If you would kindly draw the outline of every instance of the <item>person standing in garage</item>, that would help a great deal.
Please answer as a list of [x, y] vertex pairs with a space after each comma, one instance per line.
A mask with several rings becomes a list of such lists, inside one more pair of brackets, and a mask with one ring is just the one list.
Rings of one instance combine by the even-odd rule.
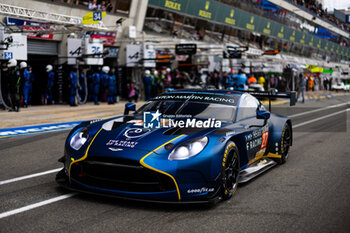
[[49, 64], [49, 65], [46, 66], [46, 72], [48, 73], [47, 86], [46, 100], [47, 104], [49, 102], [52, 104], [54, 104], [53, 95], [53, 88], [55, 79], [55, 75], [53, 71], [53, 66]]
[[145, 94], [145, 100], [147, 101], [151, 100], [152, 96], [152, 78], [149, 70], [146, 70], [143, 79]]
[[116, 77], [114, 73], [112, 72], [109, 73], [108, 90], [108, 104], [114, 104], [116, 101]]
[[11, 58], [8, 62], [8, 80], [9, 80], [7, 88], [8, 88], [8, 91], [11, 109], [8, 111], [14, 111], [19, 112], [20, 106], [20, 87], [21, 79], [20, 72], [17, 67], [17, 60]]
[[98, 98], [99, 98], [100, 84], [101, 80], [100, 78], [100, 74], [98, 70], [98, 68], [96, 68], [92, 76], [93, 86], [93, 97], [94, 103], [95, 105], [99, 105]]
[[109, 75], [110, 67], [108, 66], [104, 66], [102, 67], [101, 78], [101, 82], [103, 91], [102, 95], [103, 93], [103, 101], [108, 101], [109, 92], [108, 94], [109, 86]]
[[72, 67], [72, 68], [69, 75], [69, 82], [70, 94], [70, 98], [69, 100], [70, 106], [78, 106], [76, 102], [76, 97], [78, 89], [78, 77], [76, 71], [77, 71], [76, 67]]
[[34, 75], [32, 71], [32, 67], [30, 66], [28, 66], [28, 71], [30, 75], [30, 83], [28, 97], [28, 104], [31, 105], [32, 101], [33, 85], [33, 84], [35, 80], [35, 79]]
[[21, 77], [23, 84], [22, 88], [23, 94], [23, 105], [26, 109], [28, 106], [29, 98], [29, 94], [31, 83], [31, 75], [28, 70], [27, 67], [27, 63], [25, 62], [21, 62], [20, 65]]

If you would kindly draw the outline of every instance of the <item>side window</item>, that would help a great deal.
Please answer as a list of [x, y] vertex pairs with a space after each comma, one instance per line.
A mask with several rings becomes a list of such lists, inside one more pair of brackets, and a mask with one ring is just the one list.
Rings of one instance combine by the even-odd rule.
[[254, 97], [249, 94], [243, 94], [241, 98], [238, 111], [238, 115], [237, 119], [240, 120], [247, 118], [254, 117], [256, 117], [256, 112], [259, 106], [259, 101]]

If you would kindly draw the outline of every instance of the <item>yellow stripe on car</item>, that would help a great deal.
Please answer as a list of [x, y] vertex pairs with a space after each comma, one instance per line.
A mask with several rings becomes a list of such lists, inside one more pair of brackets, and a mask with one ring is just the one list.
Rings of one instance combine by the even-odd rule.
[[154, 168], [148, 165], [144, 162], [144, 159], [162, 147], [171, 142], [179, 138], [184, 136], [185, 135], [181, 135], [179, 136], [174, 138], [161, 145], [152, 151], [147, 154], [140, 160], [140, 164], [143, 166], [147, 168], [155, 171], [170, 177], [173, 181], [175, 184], [178, 196], [178, 199], [181, 200], [181, 197], [179, 189], [176, 181], [174, 177], [171, 175], [165, 172]]
[[280, 155], [272, 153], [269, 153], [263, 157], [272, 158], [280, 158], [283, 156], [281, 155]]
[[71, 171], [71, 167], [73, 164], [86, 159], [86, 158], [88, 154], [88, 150], [89, 152], [90, 147], [95, 139], [102, 129], [103, 128], [101, 128], [92, 139], [88, 147], [87, 148], [85, 153], [84, 156], [79, 159], [76, 160], [71, 162], [69, 168], [69, 181], [71, 184], [71, 174], [70, 176]]

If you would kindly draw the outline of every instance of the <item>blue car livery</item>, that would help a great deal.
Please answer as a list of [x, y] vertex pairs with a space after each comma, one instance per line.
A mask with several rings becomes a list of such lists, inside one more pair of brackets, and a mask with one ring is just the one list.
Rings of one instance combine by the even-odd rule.
[[[189, 89], [168, 92], [156, 97], [135, 111], [135, 104], [126, 104], [125, 115], [103, 120], [84, 122], [73, 129], [68, 136], [65, 145], [65, 154], [59, 161], [64, 163], [64, 168], [56, 175], [56, 181], [68, 189], [123, 198], [158, 202], [187, 203], [215, 202], [231, 198], [235, 192], [239, 183], [246, 182], [276, 165], [284, 163], [288, 157], [289, 148], [292, 144], [292, 123], [289, 118], [271, 113], [260, 102], [253, 94], [223, 90], [201, 90]], [[263, 93], [259, 97], [267, 97]]]

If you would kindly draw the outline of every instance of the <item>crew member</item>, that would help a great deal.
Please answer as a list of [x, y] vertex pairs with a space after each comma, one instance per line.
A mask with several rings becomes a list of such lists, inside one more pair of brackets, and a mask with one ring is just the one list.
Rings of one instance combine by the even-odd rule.
[[153, 97], [157, 96], [157, 87], [158, 71], [156, 70], [154, 70], [153, 75], [151, 73], [152, 83], [152, 92], [151, 96]]
[[108, 66], [104, 66], [102, 67], [101, 80], [103, 88], [103, 99], [105, 102], [108, 98], [109, 81], [109, 74], [110, 68]]
[[164, 88], [165, 76], [166, 72], [164, 71], [162, 71], [162, 73], [156, 77], [157, 88], [158, 94], [160, 94], [164, 92]]
[[93, 80], [93, 76], [94, 72], [92, 68], [90, 68], [87, 73], [87, 77], [88, 89], [88, 101], [92, 101], [93, 99], [94, 87]]
[[31, 76], [27, 68], [27, 63], [25, 62], [21, 62], [20, 64], [21, 76], [23, 81], [23, 85], [22, 89], [23, 93], [23, 102], [24, 107], [28, 107], [29, 93], [30, 88], [31, 84]]
[[29, 89], [28, 100], [28, 104], [31, 104], [32, 102], [33, 85], [33, 84], [35, 80], [35, 79], [34, 75], [32, 71], [32, 67], [30, 66], [28, 66], [28, 71], [30, 74], [30, 84]]
[[83, 102], [85, 100], [86, 96], [86, 84], [85, 71], [82, 67], [79, 71], [79, 85], [80, 93], [79, 91], [80, 101]]
[[96, 69], [92, 76], [93, 84], [93, 98], [95, 105], [96, 105], [100, 104], [98, 102], [99, 93], [100, 89], [100, 73], [98, 72], [98, 68], [96, 68]]
[[116, 77], [113, 71], [115, 70], [113, 68], [109, 75], [108, 90], [108, 104], [112, 104], [116, 103], [116, 93], [117, 95], [116, 87], [117, 83], [116, 81]]
[[145, 100], [147, 101], [151, 100], [152, 88], [152, 78], [150, 74], [150, 72], [151, 71], [147, 70], [146, 69], [145, 74], [143, 78], [144, 87], [145, 91]]
[[77, 70], [76, 67], [72, 67], [72, 68], [69, 75], [69, 81], [70, 93], [70, 97], [69, 101], [71, 106], [77, 106], [76, 99], [77, 92], [78, 88], [78, 77], [76, 73]]
[[169, 68], [168, 68], [166, 70], [166, 74], [165, 85], [168, 89], [171, 85], [172, 81], [171, 73], [171, 69]]
[[17, 60], [11, 58], [8, 62], [8, 82], [8, 91], [11, 109], [8, 111], [14, 111], [19, 112], [20, 106], [20, 85], [21, 79], [20, 72], [17, 67]]
[[307, 78], [302, 75], [304, 74], [300, 74], [299, 77], [300, 78], [299, 82], [299, 86], [297, 94], [297, 101], [299, 98], [301, 92], [302, 95], [302, 103], [306, 102], [305, 101], [305, 91], [307, 83]]
[[236, 84], [236, 88], [234, 89], [239, 90], [248, 90], [248, 80], [245, 73], [241, 70], [239, 70], [239, 74], [235, 77], [237, 77]]
[[264, 86], [266, 81], [264, 77], [262, 76], [260, 76], [258, 80], [258, 84], [260, 84], [263, 88]]
[[253, 84], [257, 82], [256, 78], [252, 75], [251, 75], [248, 80], [249, 84]]
[[46, 66], [46, 71], [48, 74], [47, 87], [46, 100], [52, 104], [54, 104], [53, 95], [53, 88], [55, 79], [55, 75], [53, 71], [53, 66], [49, 64], [49, 65]]

